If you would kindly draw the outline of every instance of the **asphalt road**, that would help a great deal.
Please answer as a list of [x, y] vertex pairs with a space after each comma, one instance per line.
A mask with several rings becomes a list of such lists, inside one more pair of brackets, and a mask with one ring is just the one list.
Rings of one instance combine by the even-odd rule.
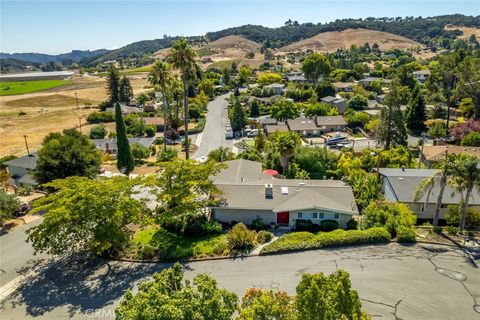
[[[302, 274], [321, 272], [330, 273], [340, 268], [350, 272], [353, 287], [358, 290], [365, 310], [376, 319], [480, 319], [480, 271], [464, 256], [463, 252], [449, 247], [429, 245], [401, 246], [396, 243], [382, 246], [367, 246], [342, 249], [321, 250], [282, 255], [229, 260], [194, 262], [185, 265], [187, 278], [191, 278], [200, 273], [208, 273], [217, 279], [219, 285], [242, 295], [247, 288], [253, 287], [285, 290], [292, 294]], [[1, 304], [0, 319], [113, 319], [115, 306], [126, 289], [168, 266], [168, 264], [145, 264], [118, 262], [107, 263], [102, 260], [71, 259], [61, 260], [33, 275], [7, 299]]]
[[[226, 99], [230, 94], [230, 93], [220, 96], [208, 103], [208, 110], [206, 116], [206, 124], [204, 130], [197, 139], [197, 144], [199, 144], [199, 148], [191, 158], [195, 159], [203, 156], [207, 156], [209, 152], [220, 147], [228, 147], [232, 148], [233, 144], [233, 140], [226, 140], [224, 131], [228, 121], [227, 118], [227, 107], [228, 103]], [[201, 142], [198, 142], [199, 138]]]

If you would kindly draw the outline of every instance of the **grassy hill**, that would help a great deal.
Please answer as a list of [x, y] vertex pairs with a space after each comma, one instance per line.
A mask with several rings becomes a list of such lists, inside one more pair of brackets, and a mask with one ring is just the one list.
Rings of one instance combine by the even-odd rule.
[[336, 51], [337, 49], [350, 48], [352, 45], [361, 46], [367, 43], [372, 44], [377, 43], [381, 50], [389, 50], [394, 48], [403, 49], [407, 49], [418, 46], [423, 46], [420, 43], [405, 37], [386, 32], [385, 32], [360, 28], [358, 29], [348, 29], [341, 31], [331, 31], [318, 34], [313, 37], [299, 41], [278, 49], [279, 52], [291, 52], [312, 50], [315, 51]]

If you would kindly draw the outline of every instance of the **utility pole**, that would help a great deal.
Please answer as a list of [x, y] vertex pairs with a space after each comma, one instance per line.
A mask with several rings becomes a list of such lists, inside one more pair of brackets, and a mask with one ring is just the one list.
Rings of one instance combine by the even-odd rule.
[[82, 132], [81, 127], [82, 129], [81, 118], [82, 117], [77, 118], [79, 119], [79, 128], [80, 134]]
[[27, 154], [30, 155], [29, 149], [27, 141], [27, 135], [23, 135], [25, 143], [26, 148], [27, 150]]
[[79, 109], [78, 99], [77, 94], [77, 92], [75, 92], [75, 97], [77, 109]]
[[422, 167], [421, 166], [421, 162], [423, 154], [425, 142], [425, 137], [426, 135], [423, 131], [422, 136], [422, 144], [421, 151], [419, 157], [419, 159], [418, 168]]

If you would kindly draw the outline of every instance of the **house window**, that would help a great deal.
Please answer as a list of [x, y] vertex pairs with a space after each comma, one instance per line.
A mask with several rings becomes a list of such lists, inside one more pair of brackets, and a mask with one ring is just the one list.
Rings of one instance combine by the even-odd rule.
[[317, 213], [313, 213], [313, 214], [312, 218], [315, 219], [317, 219]]
[[322, 219], [324, 218], [324, 213], [319, 213], [319, 218]]
[[339, 218], [339, 213], [335, 213], [334, 215], [334, 219], [338, 220]]
[[302, 213], [303, 212], [298, 212], [298, 218], [303, 218]]
[[448, 204], [441, 204], [441, 208], [447, 208], [448, 206]]

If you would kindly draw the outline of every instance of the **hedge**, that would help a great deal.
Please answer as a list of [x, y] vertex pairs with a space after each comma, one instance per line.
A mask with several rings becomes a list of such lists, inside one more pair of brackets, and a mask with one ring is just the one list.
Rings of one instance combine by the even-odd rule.
[[197, 123], [195, 128], [190, 130], [189, 129], [189, 134], [197, 134], [203, 131], [206, 122], [206, 118], [202, 117], [204, 118], [200, 118]]
[[400, 225], [396, 230], [397, 236], [397, 241], [400, 243], [412, 243], [416, 242], [416, 237], [414, 229], [411, 227], [404, 226]]
[[97, 111], [90, 113], [87, 117], [87, 122], [90, 123], [97, 123], [114, 122], [115, 120], [115, 114], [112, 112], [95, 112]]
[[389, 232], [385, 229], [380, 227], [376, 227], [365, 230], [343, 230], [341, 229], [329, 232], [320, 232], [316, 234], [308, 232], [294, 232], [283, 235], [279, 239], [268, 245], [261, 250], [260, 254], [269, 254], [282, 252], [324, 248], [325, 247], [363, 244], [384, 243], [389, 242], [391, 237]]

